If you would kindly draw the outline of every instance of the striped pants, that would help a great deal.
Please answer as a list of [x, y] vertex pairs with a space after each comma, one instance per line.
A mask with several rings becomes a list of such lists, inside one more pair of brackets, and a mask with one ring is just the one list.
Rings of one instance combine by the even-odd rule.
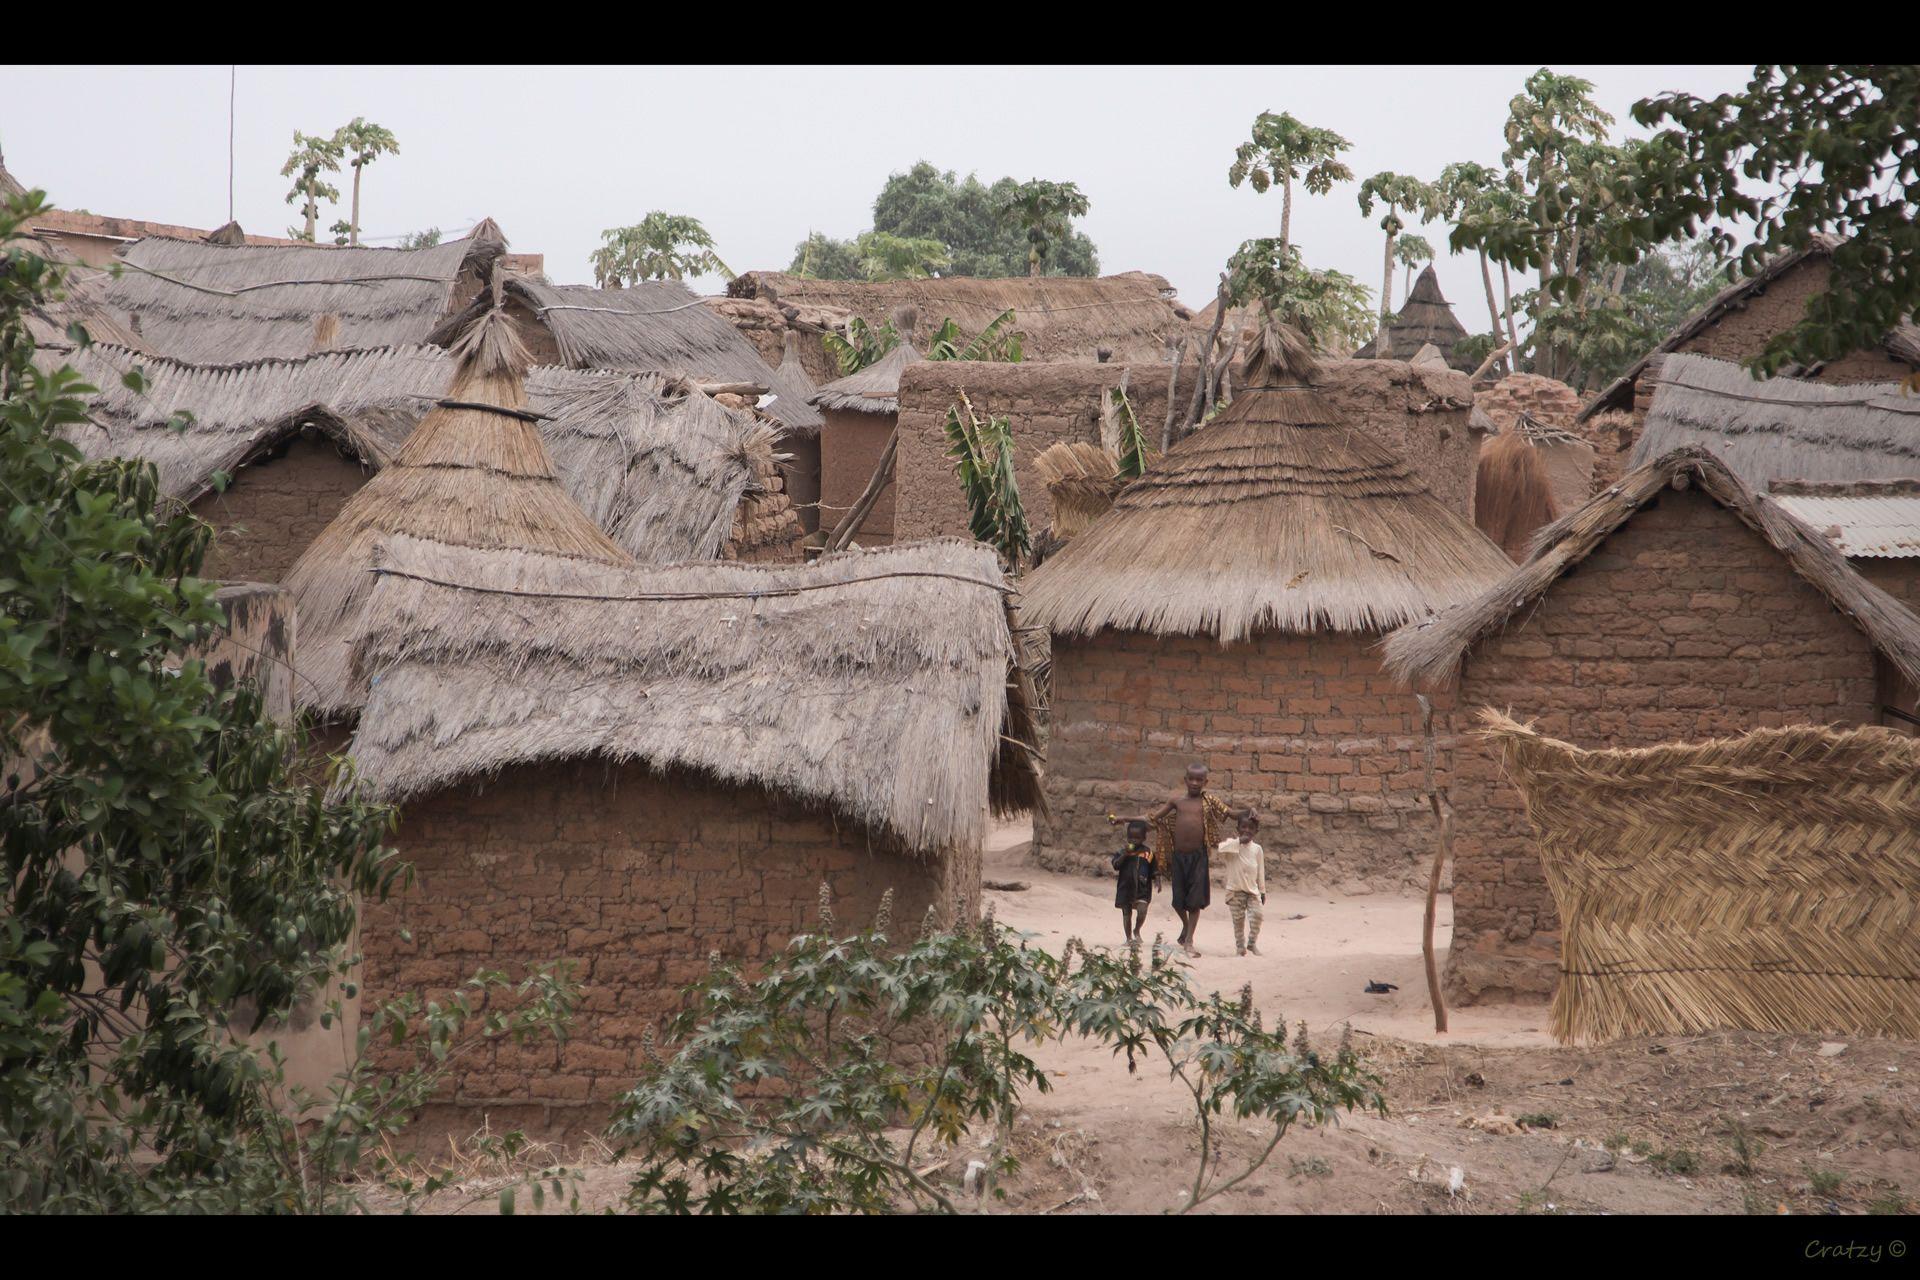
[[1263, 909], [1258, 895], [1249, 891], [1235, 890], [1229, 892], [1227, 896], [1237, 951], [1256, 943], [1263, 918]]

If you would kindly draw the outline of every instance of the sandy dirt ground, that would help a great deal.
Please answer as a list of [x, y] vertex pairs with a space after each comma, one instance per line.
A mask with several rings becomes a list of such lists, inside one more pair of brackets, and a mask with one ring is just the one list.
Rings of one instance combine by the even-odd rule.
[[[1189, 963], [1197, 990], [1232, 992], [1250, 980], [1267, 1024], [1306, 1022], [1314, 1039], [1333, 1043], [1345, 1023], [1383, 1081], [1391, 1114], [1343, 1116], [1337, 1125], [1293, 1130], [1263, 1169], [1197, 1211], [1235, 1213], [1853, 1213], [1894, 1211], [1920, 1186], [1920, 1057], [1911, 1043], [1736, 1032], [1633, 1040], [1591, 1049], [1557, 1047], [1546, 1033], [1545, 1005], [1454, 1009], [1449, 1034], [1434, 1033], [1419, 947], [1423, 902], [1412, 897], [1269, 893], [1260, 957], [1236, 957], [1219, 886], [1197, 936], [1201, 957]], [[1182, 1207], [1194, 1178], [1200, 1143], [1189, 1096], [1161, 1070], [1145, 1064], [1135, 1075], [1104, 1050], [1065, 1040], [1034, 1051], [1055, 1088], [1029, 1098], [1014, 1141], [1024, 1168], [1005, 1185], [1005, 1202], [979, 1202], [979, 1211], [1037, 1214], [1156, 1213]], [[1025, 829], [1009, 826], [997, 833], [984, 870], [988, 883], [1027, 886], [986, 892], [998, 920], [1057, 952], [1069, 938], [1116, 947], [1122, 934], [1108, 879], [1055, 875], [1030, 864]], [[579, 1207], [592, 1211], [617, 1205], [630, 1172], [615, 1163], [586, 1162]], [[1264, 1145], [1264, 1132], [1227, 1120], [1218, 1167], [1231, 1173]], [[435, 1208], [445, 1212], [496, 1212], [495, 1178], [477, 1177]], [[957, 1184], [987, 1143], [959, 1148], [936, 1178]], [[1178, 933], [1170, 906], [1157, 902], [1146, 932]], [[1397, 985], [1388, 995], [1364, 994], [1369, 980]], [[1442, 907], [1438, 940], [1444, 955], [1449, 913]]]

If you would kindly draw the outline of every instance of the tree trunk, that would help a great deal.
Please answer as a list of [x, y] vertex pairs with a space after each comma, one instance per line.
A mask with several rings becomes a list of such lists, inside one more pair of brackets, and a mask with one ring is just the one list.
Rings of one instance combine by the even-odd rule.
[[1171, 366], [1169, 376], [1167, 399], [1167, 409], [1160, 442], [1160, 451], [1163, 455], [1172, 445], [1177, 411], [1176, 401], [1178, 373], [1189, 345], [1188, 340], [1180, 340], [1177, 345], [1175, 339], [1169, 338], [1167, 344]]
[[1196, 381], [1183, 429], [1183, 435], [1200, 420], [1205, 395], [1210, 379], [1212, 353], [1228, 309], [1228, 276], [1222, 271], [1216, 297], [1216, 315], [1199, 355]]
[[352, 207], [349, 236], [349, 245], [357, 247], [358, 241], [361, 182], [363, 167], [361, 163], [355, 162], [354, 169]]
[[1282, 168], [1283, 186], [1283, 209], [1281, 233], [1281, 261], [1284, 266], [1286, 259], [1286, 250], [1290, 243], [1290, 226], [1292, 199], [1292, 185], [1291, 174]]
[[1038, 278], [1040, 274], [1040, 256], [1037, 246], [1030, 245], [1029, 254], [1029, 278]]
[[308, 176], [306, 187], [305, 218], [305, 239], [309, 242], [315, 241], [317, 226], [317, 198], [315, 187], [318, 172]]
[[1387, 331], [1391, 316], [1391, 271], [1393, 263], [1393, 251], [1396, 239], [1396, 234], [1389, 230], [1386, 237], [1379, 332], [1376, 341], [1376, 357], [1387, 358]]
[[[1481, 248], [1479, 255], [1490, 318], [1491, 330], [1495, 344], [1499, 345], [1502, 332], [1501, 319], [1493, 287], [1489, 263], [1485, 250]], [[1511, 360], [1504, 362], [1506, 370], [1511, 372]]]
[[1501, 262], [1503, 312], [1509, 341], [1512, 347], [1510, 354], [1511, 366], [1517, 371], [1518, 354], [1520, 350], [1512, 311], [1509, 269], [1507, 263]]

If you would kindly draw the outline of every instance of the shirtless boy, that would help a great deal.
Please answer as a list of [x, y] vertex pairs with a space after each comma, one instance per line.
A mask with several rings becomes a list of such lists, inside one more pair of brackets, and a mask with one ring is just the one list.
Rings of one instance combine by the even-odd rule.
[[1173, 905], [1183, 924], [1178, 943], [1190, 956], [1200, 956], [1193, 942], [1200, 912], [1210, 904], [1209, 853], [1224, 836], [1224, 821], [1235, 812], [1205, 788], [1210, 773], [1203, 763], [1193, 763], [1186, 770], [1185, 791], [1149, 813], [1132, 817], [1108, 815], [1109, 823], [1144, 820], [1155, 828], [1154, 855], [1159, 870], [1171, 880]]

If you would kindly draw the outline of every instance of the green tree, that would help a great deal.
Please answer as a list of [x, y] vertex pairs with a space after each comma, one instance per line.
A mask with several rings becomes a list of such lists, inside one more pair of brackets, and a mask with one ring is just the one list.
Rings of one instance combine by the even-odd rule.
[[1375, 332], [1377, 321], [1369, 288], [1338, 270], [1319, 270], [1306, 268], [1297, 245], [1281, 246], [1277, 237], [1245, 241], [1229, 260], [1227, 300], [1231, 306], [1264, 305], [1280, 322], [1294, 325], [1317, 349], [1350, 351], [1366, 342]]
[[[872, 230], [904, 237], [935, 240], [946, 246], [952, 260], [951, 275], [998, 279], [1027, 274], [1030, 247], [1020, 227], [1001, 218], [997, 211], [1019, 188], [1012, 178], [1001, 178], [989, 186], [972, 174], [961, 180], [952, 171], [942, 172], [923, 160], [906, 172], [891, 175], [874, 202]], [[1098, 255], [1092, 241], [1079, 231], [1070, 231], [1051, 245], [1045, 268], [1046, 275], [1093, 276], [1099, 273]]]
[[289, 237], [314, 242], [316, 238], [320, 200], [338, 201], [339, 191], [322, 180], [321, 174], [338, 171], [344, 152], [337, 138], [325, 138], [302, 134], [296, 130], [293, 137], [294, 148], [281, 171], [281, 176], [295, 178], [294, 186], [285, 196], [285, 204], [301, 203], [304, 220], [304, 229], [289, 228]]
[[1789, 362], [1809, 364], [1871, 347], [1920, 306], [1920, 129], [1920, 65], [1757, 65], [1745, 91], [1705, 100], [1680, 92], [1636, 102], [1631, 114], [1643, 127], [1669, 124], [1640, 147], [1615, 177], [1614, 193], [1626, 208], [1602, 234], [1612, 261], [1633, 261], [1645, 247], [1678, 236], [1706, 236], [1723, 255], [1736, 248], [1735, 223], [1751, 222], [1754, 238], [1740, 255], [1746, 272], [1767, 257], [1804, 248], [1822, 231], [1840, 235], [1825, 292], [1812, 297], [1793, 327], [1776, 336], [1751, 363], [1768, 375]]
[[400, 237], [397, 248], [405, 249], [416, 249], [436, 246], [441, 242], [443, 233], [439, 227], [432, 227], [422, 231], [404, 234]]
[[959, 402], [949, 408], [945, 426], [949, 449], [970, 508], [970, 530], [973, 537], [996, 548], [1009, 567], [1017, 569], [1031, 551], [1031, 534], [1018, 486], [1010, 421], [1003, 415], [990, 415], [984, 422], [975, 411], [969, 397], [962, 390]]
[[340, 151], [351, 156], [349, 163], [353, 171], [352, 199], [350, 219], [342, 227], [336, 223], [336, 231], [344, 229], [346, 244], [357, 246], [361, 223], [360, 214], [363, 170], [383, 153], [399, 154], [397, 140], [389, 130], [356, 116], [351, 122], [336, 131], [332, 142]]
[[1473, 248], [1478, 256], [1494, 341], [1482, 357], [1504, 341], [1514, 349], [1506, 358], [1510, 369], [1519, 345], [1512, 318], [1511, 280], [1506, 263], [1502, 261], [1502, 293], [1496, 300], [1486, 242], [1520, 218], [1520, 200], [1507, 184], [1503, 174], [1474, 162], [1458, 162], [1446, 165], [1432, 187], [1434, 198], [1431, 214], [1456, 226], [1449, 241], [1453, 249]]
[[1371, 216], [1376, 200], [1384, 207], [1380, 224], [1386, 236], [1384, 254], [1383, 284], [1379, 313], [1379, 338], [1384, 345], [1386, 328], [1392, 316], [1391, 295], [1391, 274], [1395, 259], [1395, 244], [1405, 226], [1401, 213], [1424, 212], [1436, 203], [1435, 193], [1429, 185], [1417, 179], [1383, 170], [1363, 180], [1358, 195], [1358, 203], [1363, 216]]
[[862, 280], [874, 281], [925, 278], [949, 266], [951, 258], [944, 245], [935, 240], [903, 237], [884, 232], [870, 231], [861, 234], [854, 244]]
[[1028, 243], [1028, 277], [1039, 277], [1041, 266], [1054, 244], [1069, 234], [1071, 218], [1086, 215], [1091, 205], [1075, 184], [1034, 179], [1020, 185], [1003, 199], [997, 208], [1000, 216], [1021, 228]]
[[1291, 244], [1290, 230], [1294, 184], [1297, 180], [1312, 194], [1327, 194], [1335, 182], [1351, 181], [1354, 175], [1338, 155], [1352, 147], [1349, 141], [1333, 131], [1307, 125], [1287, 113], [1263, 112], [1254, 120], [1250, 140], [1240, 145], [1228, 173], [1230, 185], [1237, 188], [1246, 180], [1261, 194], [1277, 182], [1283, 190], [1280, 248], [1282, 254]]
[[803, 277], [828, 280], [855, 280], [863, 278], [861, 257], [855, 242], [837, 239], [818, 232], [810, 232], [807, 238], [796, 246], [793, 259], [788, 268], [789, 273]]
[[[245, 1175], [248, 1137], [266, 1120], [262, 1061], [232, 1035], [284, 1015], [326, 975], [354, 929], [353, 894], [384, 892], [400, 867], [382, 842], [391, 813], [295, 778], [293, 735], [271, 722], [251, 687], [215, 689], [197, 652], [223, 622], [213, 583], [196, 577], [212, 529], [163, 497], [152, 465], [120, 459], [88, 464], [61, 433], [85, 422], [85, 382], [70, 368], [36, 369], [25, 313], [61, 286], [60, 269], [18, 248], [7, 248], [0, 277], [0, 485], [7, 507], [0, 537], [0, 757], [7, 771], [0, 815], [6, 901], [0, 916], [0, 1202], [13, 1211], [150, 1208]], [[0, 208], [0, 243], [45, 204], [35, 191]], [[240, 1003], [256, 1011], [251, 1025], [228, 1026]], [[135, 391], [145, 385], [136, 369], [124, 376]]]
[[602, 231], [603, 246], [593, 252], [591, 259], [598, 287], [615, 288], [650, 279], [681, 279], [715, 272], [730, 280], [735, 274], [714, 252], [714, 241], [697, 218], [651, 210], [639, 224]]
[[1397, 238], [1394, 251], [1395, 260], [1403, 265], [1405, 272], [1403, 280], [1403, 298], [1410, 294], [1412, 273], [1415, 266], [1432, 261], [1435, 255], [1432, 245], [1422, 236], [1411, 233], [1404, 233]]

